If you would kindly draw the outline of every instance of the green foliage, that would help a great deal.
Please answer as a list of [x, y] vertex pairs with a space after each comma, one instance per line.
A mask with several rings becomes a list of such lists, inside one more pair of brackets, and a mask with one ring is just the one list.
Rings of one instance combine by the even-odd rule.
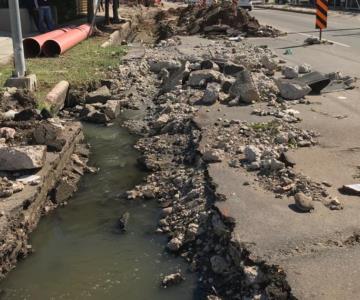
[[[117, 66], [121, 63], [121, 58], [125, 52], [125, 48], [121, 46], [114, 46], [106, 48], [99, 47], [104, 42], [104, 38], [91, 38], [81, 43], [61, 56], [54, 58], [48, 58], [42, 57], [38, 58], [26, 59], [28, 72], [36, 74], [38, 81], [38, 90], [36, 93], [38, 99], [43, 99], [44, 97], [55, 84], [62, 80], [68, 80], [73, 86], [80, 85], [86, 85], [91, 82], [101, 79], [109, 68]], [[4, 66], [0, 66], [0, 87], [4, 84], [6, 79], [11, 76], [12, 66], [13, 65], [9, 64]]]

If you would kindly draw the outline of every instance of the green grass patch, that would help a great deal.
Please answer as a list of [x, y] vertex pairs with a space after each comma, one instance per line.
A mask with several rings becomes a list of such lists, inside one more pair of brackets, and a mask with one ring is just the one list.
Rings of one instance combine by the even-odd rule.
[[[111, 68], [118, 66], [121, 62], [121, 57], [125, 54], [126, 50], [123, 46], [111, 46], [107, 48], [101, 48], [100, 45], [106, 40], [102, 37], [95, 37], [85, 41], [58, 57], [54, 58], [34, 58], [26, 60], [28, 72], [36, 74], [38, 81], [38, 89], [36, 93], [38, 101], [41, 101], [54, 85], [60, 81], [65, 80], [69, 81], [71, 85], [76, 86], [85, 85], [89, 83], [103, 78], [105, 72]], [[0, 86], [3, 86], [6, 80], [11, 74], [13, 68], [11, 64], [0, 67]]]
[[266, 132], [270, 135], [275, 135], [279, 133], [278, 127], [280, 126], [280, 123], [275, 120], [265, 123], [255, 123], [249, 124], [249, 128], [250, 126], [254, 131], [259, 132]]

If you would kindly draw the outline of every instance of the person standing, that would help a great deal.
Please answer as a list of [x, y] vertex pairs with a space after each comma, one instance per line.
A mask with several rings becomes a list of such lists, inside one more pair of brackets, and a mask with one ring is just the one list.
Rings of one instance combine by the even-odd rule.
[[43, 33], [54, 30], [54, 23], [51, 10], [51, 6], [50, 0], [34, 0], [36, 8], [38, 9], [39, 19], [39, 31]]
[[22, 0], [21, 3], [28, 11], [29, 14], [34, 22], [37, 29], [39, 30], [39, 26], [38, 13], [34, 0]]

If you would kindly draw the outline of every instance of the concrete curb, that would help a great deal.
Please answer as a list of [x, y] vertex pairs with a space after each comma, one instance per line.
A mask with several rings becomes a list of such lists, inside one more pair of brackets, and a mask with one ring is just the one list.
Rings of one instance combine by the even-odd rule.
[[259, 8], [272, 10], [276, 10], [289, 12], [305, 14], [311, 15], [315, 15], [315, 10], [304, 10], [287, 7], [280, 7], [269, 5], [254, 5], [255, 8]]
[[130, 35], [134, 26], [133, 25], [131, 21], [127, 21], [127, 22], [121, 25], [121, 28], [117, 30], [110, 35], [109, 40], [102, 44], [101, 47], [104, 48], [117, 44], [120, 44], [123, 40], [127, 40], [127, 39]]

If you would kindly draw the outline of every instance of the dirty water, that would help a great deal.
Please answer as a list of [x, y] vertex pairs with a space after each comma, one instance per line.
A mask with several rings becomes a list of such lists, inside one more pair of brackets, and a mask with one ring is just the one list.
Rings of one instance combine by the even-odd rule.
[[[156, 202], [130, 202], [119, 197], [123, 192], [139, 183], [145, 175], [136, 166], [137, 152], [132, 148], [136, 138], [129, 135], [125, 129], [120, 128], [120, 119], [113, 127], [102, 127], [91, 125], [85, 125], [85, 134], [92, 147], [90, 164], [101, 168], [97, 175], [85, 175], [80, 183], [79, 190], [65, 208], [61, 208], [41, 220], [40, 224], [32, 235], [31, 242], [36, 252], [18, 265], [0, 285], [0, 300], [39, 299], [96, 299], [157, 300], [168, 299], [177, 300], [196, 299], [196, 279], [194, 275], [186, 272], [187, 266], [181, 259], [172, 257], [163, 251], [165, 238], [154, 234], [158, 212]], [[177, 271], [182, 269], [186, 277], [186, 281], [177, 286], [166, 289], [159, 288], [160, 275]], [[120, 233], [116, 226], [118, 217], [127, 210], [131, 214], [128, 226], [128, 232], [124, 234]], [[136, 117], [128, 114], [127, 117]]]

